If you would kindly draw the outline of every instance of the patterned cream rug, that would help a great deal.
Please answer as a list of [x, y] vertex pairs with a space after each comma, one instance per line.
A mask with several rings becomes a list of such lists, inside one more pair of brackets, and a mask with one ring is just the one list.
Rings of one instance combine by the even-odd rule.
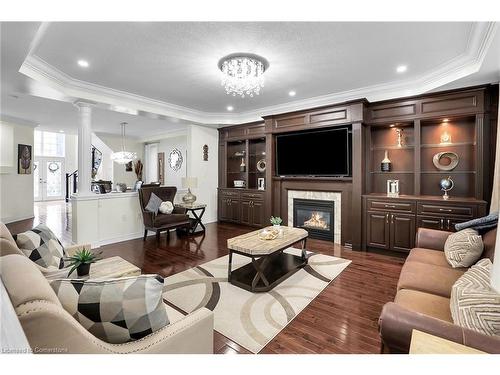
[[[165, 285], [164, 299], [185, 312], [189, 313], [204, 306], [214, 312], [215, 330], [254, 353], [257, 353], [297, 316], [302, 310], [348, 266], [351, 261], [326, 255], [309, 253], [309, 264], [267, 293], [251, 293], [227, 282], [227, 275], [228, 255], [166, 278]], [[249, 258], [233, 254], [233, 270], [249, 263]], [[300, 255], [300, 250], [289, 248], [286, 252]]]

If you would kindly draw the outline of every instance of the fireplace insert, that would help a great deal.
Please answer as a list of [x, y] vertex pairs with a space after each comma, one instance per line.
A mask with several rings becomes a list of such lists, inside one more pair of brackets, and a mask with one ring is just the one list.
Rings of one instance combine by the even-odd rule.
[[305, 229], [309, 232], [310, 238], [315, 238], [334, 242], [334, 202], [331, 201], [303, 199], [293, 198], [293, 226]]

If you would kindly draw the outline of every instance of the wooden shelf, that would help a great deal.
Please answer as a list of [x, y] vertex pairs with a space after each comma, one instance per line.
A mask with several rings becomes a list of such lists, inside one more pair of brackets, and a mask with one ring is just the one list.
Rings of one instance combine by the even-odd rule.
[[408, 149], [412, 149], [416, 146], [412, 145], [405, 145], [401, 146], [393, 145], [388, 145], [386, 146], [372, 146], [371, 149], [372, 151], [379, 150], [395, 150], [402, 149], [400, 150]]
[[457, 142], [455, 143], [446, 143], [426, 144], [421, 144], [421, 148], [433, 148], [450, 147], [454, 147], [465, 146], [469, 145], [472, 146], [476, 146], [476, 142]]
[[412, 174], [415, 172], [413, 171], [372, 171], [369, 173], [374, 174]]
[[456, 174], [454, 175], [461, 174], [476, 174], [476, 171], [422, 171], [419, 173], [424, 174], [446, 174], [451, 175]]

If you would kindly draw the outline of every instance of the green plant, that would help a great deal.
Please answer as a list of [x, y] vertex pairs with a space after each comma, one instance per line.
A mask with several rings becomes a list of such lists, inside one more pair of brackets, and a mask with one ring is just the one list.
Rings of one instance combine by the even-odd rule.
[[101, 252], [96, 254], [89, 250], [85, 249], [81, 249], [76, 251], [72, 256], [65, 258], [65, 260], [69, 261], [69, 266], [72, 267], [67, 275], [69, 276], [81, 265], [94, 263], [100, 259]]
[[271, 224], [276, 225], [281, 225], [282, 221], [283, 220], [279, 217], [277, 217], [271, 216], [270, 220]]

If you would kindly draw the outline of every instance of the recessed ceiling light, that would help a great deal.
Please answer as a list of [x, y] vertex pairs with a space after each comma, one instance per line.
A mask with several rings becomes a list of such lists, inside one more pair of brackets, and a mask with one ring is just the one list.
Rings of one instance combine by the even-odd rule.
[[396, 70], [399, 73], [403, 73], [407, 71], [407, 66], [405, 65], [401, 65], [397, 67]]
[[59, 130], [60, 133], [64, 133], [64, 130]]
[[288, 95], [292, 97], [294, 97], [296, 95], [296, 91], [292, 90], [293, 91], [289, 91]]
[[88, 61], [84, 60], [78, 60], [77, 62], [80, 67], [84, 67], [85, 68], [89, 67], [89, 65]]
[[233, 111], [234, 107], [233, 109], [233, 106], [228, 106], [226, 107], [227, 111]]
[[444, 124], [445, 123], [449, 122], [449, 120], [450, 119], [446, 118], [444, 119], [443, 120]]

